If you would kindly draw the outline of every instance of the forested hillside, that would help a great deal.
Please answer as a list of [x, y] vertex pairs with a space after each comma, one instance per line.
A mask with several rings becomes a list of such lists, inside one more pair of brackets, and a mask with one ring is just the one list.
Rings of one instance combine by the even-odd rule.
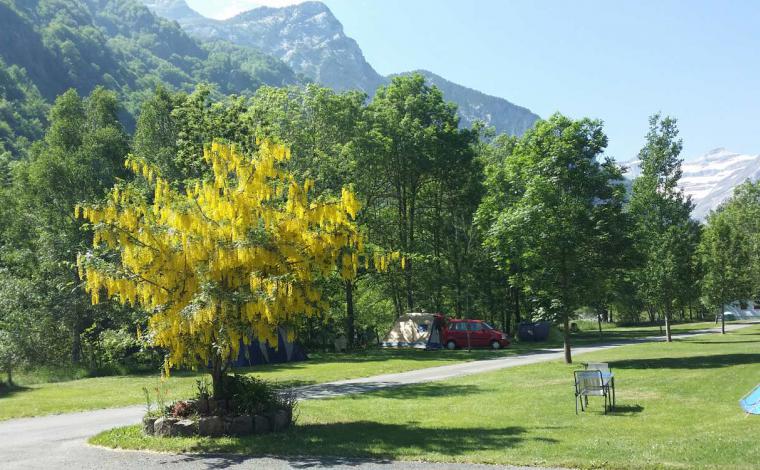
[[459, 85], [429, 71], [423, 70], [416, 70], [405, 75], [417, 73], [425, 77], [428, 82], [441, 90], [446, 100], [457, 103], [462, 124], [468, 127], [479, 121], [493, 127], [500, 133], [512, 135], [521, 135], [537, 121], [538, 117], [528, 109], [509, 102], [501, 98], [496, 97]]
[[[309, 1], [280, 8], [258, 7], [222, 21], [206, 18], [189, 8], [184, 0], [142, 0], [159, 15], [176, 21], [190, 34], [201, 39], [224, 39], [237, 44], [255, 47], [287, 63], [297, 72], [319, 84], [338, 91], [360, 90], [372, 96], [378, 86], [388, 84], [393, 75], [385, 77], [378, 73], [367, 60], [357, 42], [345, 34], [343, 26], [326, 5], [317, 1]], [[525, 107], [518, 106], [503, 98], [487, 95], [447, 80], [429, 71], [417, 71], [442, 91], [445, 99], [457, 104], [462, 124], [468, 126], [478, 120], [495, 128], [496, 132], [521, 136], [539, 117]]]
[[3, 107], [14, 110], [1, 112], [0, 132], [8, 134], [9, 150], [16, 152], [19, 146], [14, 143], [18, 138], [39, 138], [46, 107], [37, 99], [39, 94], [49, 103], [70, 87], [82, 94], [89, 94], [98, 84], [118, 93], [125, 111], [121, 117], [128, 128], [132, 128], [139, 104], [159, 85], [190, 92], [198, 82], [212, 83], [221, 94], [250, 94], [264, 84], [280, 86], [297, 83], [296, 77], [287, 65], [256, 50], [221, 42], [200, 43], [191, 38], [174, 23], [158, 18], [139, 2], [128, 0], [45, 0], [31, 1], [1, 0], [0, 5], [0, 58], [3, 62], [1, 79]]

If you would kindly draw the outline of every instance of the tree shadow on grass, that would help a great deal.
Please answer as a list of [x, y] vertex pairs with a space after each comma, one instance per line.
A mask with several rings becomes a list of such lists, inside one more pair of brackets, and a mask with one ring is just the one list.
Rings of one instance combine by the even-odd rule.
[[690, 344], [736, 344], [751, 343], [760, 345], [760, 341], [756, 340], [751, 340], [729, 341], [703, 341], [693, 340], [689, 339], [689, 340], [684, 341]]
[[385, 398], [406, 400], [423, 397], [460, 396], [470, 396], [481, 391], [478, 386], [470, 386], [450, 384], [442, 382], [434, 382], [418, 384], [406, 384], [390, 381], [386, 382], [374, 381], [340, 384], [318, 384], [295, 390], [300, 399], [318, 399], [349, 395], [352, 399]]
[[721, 355], [691, 356], [689, 357], [670, 357], [639, 359], [621, 360], [610, 363], [611, 368], [624, 369], [703, 369], [727, 367], [735, 365], [752, 364], [760, 362], [760, 354], [723, 354]]
[[228, 444], [199, 443], [192, 451], [202, 454], [183, 456], [182, 462], [211, 459], [213, 462], [204, 462], [208, 468], [226, 468], [230, 466], [245, 464], [247, 457], [239, 456], [225, 456], [219, 454], [231, 451], [252, 456], [276, 456], [286, 458], [294, 468], [339, 465], [357, 465], [371, 458], [373, 462], [389, 462], [402, 457], [432, 453], [447, 456], [458, 456], [482, 450], [513, 447], [528, 439], [548, 443], [557, 443], [555, 439], [544, 437], [525, 437], [526, 429], [518, 426], [508, 426], [500, 428], [463, 428], [441, 427], [434, 428], [420, 427], [414, 422], [394, 424], [359, 421], [347, 423], [315, 424], [300, 425], [286, 433], [235, 439]]
[[643, 412], [644, 408], [640, 405], [616, 405], [614, 409], [610, 414], [612, 416], [623, 416], [632, 415]]
[[20, 393], [30, 390], [32, 388], [23, 386], [17, 385], [8, 386], [7, 384], [0, 384], [0, 398], [6, 398], [14, 395]]
[[382, 362], [392, 360], [415, 361], [422, 361], [429, 362], [431, 367], [435, 367], [438, 362], [445, 365], [460, 361], [491, 359], [512, 356], [524, 352], [517, 349], [493, 350], [485, 348], [471, 351], [458, 350], [454, 351], [444, 350], [402, 349], [373, 349], [364, 351], [345, 353], [317, 353], [311, 354], [309, 359], [305, 361], [271, 364], [263, 364], [250, 367], [234, 367], [233, 372], [241, 374], [255, 374], [289, 371], [296, 371], [322, 364], [338, 366], [342, 364], [359, 364], [373, 362]]

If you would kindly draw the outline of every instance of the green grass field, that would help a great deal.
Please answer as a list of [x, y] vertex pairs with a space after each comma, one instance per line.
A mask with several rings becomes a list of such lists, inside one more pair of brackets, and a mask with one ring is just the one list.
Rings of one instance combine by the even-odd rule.
[[576, 361], [609, 361], [616, 375], [618, 411], [604, 416], [600, 400], [592, 398], [590, 410], [576, 417], [571, 372], [579, 366], [555, 362], [520, 367], [443, 382], [388, 389], [364, 395], [302, 402], [298, 426], [284, 434], [250, 438], [196, 439], [165, 439], [145, 437], [135, 425], [106, 432], [90, 440], [97, 445], [176, 452], [226, 452], [279, 455], [365, 457], [389, 459], [614, 468], [759, 468], [760, 450], [757, 441], [760, 417], [745, 418], [736, 401], [760, 381], [760, 324], [727, 334], [699, 336], [670, 343], [651, 343], [632, 345], [576, 357]]
[[[558, 333], [551, 341], [542, 343], [515, 343], [511, 348], [500, 351], [481, 350], [457, 351], [388, 350], [376, 349], [358, 353], [345, 354], [313, 353], [307, 362], [262, 366], [242, 372], [258, 375], [268, 380], [277, 381], [283, 386], [296, 386], [412, 370], [464, 361], [483, 359], [526, 352], [533, 350], [562, 346]], [[159, 383], [158, 374], [134, 375], [87, 378], [49, 383], [41, 381], [50, 376], [47, 372], [43, 378], [32, 375], [20, 375], [16, 378], [23, 387], [0, 396], [0, 420], [23, 417], [132, 405], [144, 403], [143, 386], [153, 390]], [[176, 372], [166, 382], [169, 391], [168, 400], [184, 399], [194, 394], [195, 381], [205, 375], [187, 372]], [[635, 338], [658, 334], [659, 328], [655, 326], [622, 328], [607, 326], [601, 341], [611, 341]], [[574, 335], [573, 340], [574, 345], [593, 344], [600, 341], [597, 331], [583, 331]], [[693, 323], [674, 326], [674, 333], [713, 326], [709, 323]]]

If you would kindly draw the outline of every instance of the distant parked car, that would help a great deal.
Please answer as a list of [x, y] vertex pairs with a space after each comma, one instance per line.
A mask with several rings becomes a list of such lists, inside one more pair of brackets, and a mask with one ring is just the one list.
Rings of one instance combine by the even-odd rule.
[[479, 348], [486, 347], [494, 349], [500, 349], [510, 346], [510, 341], [506, 334], [494, 328], [484, 321], [480, 320], [458, 319], [450, 319], [446, 327], [443, 332], [444, 339], [443, 343], [448, 349], [467, 348]]

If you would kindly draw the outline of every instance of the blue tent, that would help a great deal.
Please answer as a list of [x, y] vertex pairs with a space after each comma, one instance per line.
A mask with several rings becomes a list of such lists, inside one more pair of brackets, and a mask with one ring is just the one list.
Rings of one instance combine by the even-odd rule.
[[518, 326], [518, 333], [517, 335], [520, 341], [543, 341], [547, 340], [550, 332], [551, 323], [547, 321], [540, 321], [535, 323], [529, 322], [521, 322]]
[[747, 414], [751, 414], [760, 415], [760, 385], [757, 385], [751, 392], [741, 399], [739, 403], [742, 408]]
[[279, 363], [303, 361], [309, 359], [300, 343], [288, 341], [287, 329], [280, 327], [278, 329], [278, 343], [277, 348], [272, 347], [267, 341], [261, 342], [255, 337], [246, 348], [242, 343], [238, 357], [232, 364], [235, 367], [248, 367], [261, 364], [274, 363]]

